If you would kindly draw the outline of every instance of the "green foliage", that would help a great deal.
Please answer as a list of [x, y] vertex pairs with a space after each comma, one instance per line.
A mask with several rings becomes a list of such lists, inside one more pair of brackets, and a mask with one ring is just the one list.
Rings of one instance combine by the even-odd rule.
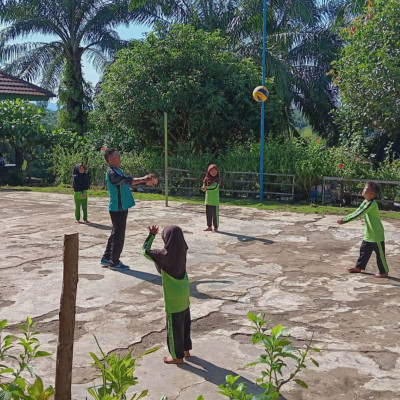
[[[106, 355], [100, 346], [95, 336], [96, 342], [100, 351], [102, 359], [92, 352], [90, 354], [94, 361], [93, 366], [100, 371], [101, 375], [102, 384], [88, 389], [88, 393], [96, 400], [126, 400], [128, 389], [137, 384], [139, 380], [134, 375], [137, 360], [144, 356], [157, 350], [157, 347], [147, 350], [136, 358], [132, 358], [132, 350], [128, 352], [122, 359], [119, 354], [113, 353]], [[144, 390], [139, 395], [133, 394], [130, 400], [138, 400], [145, 397], [149, 390]]]
[[18, 147], [31, 148], [37, 145], [47, 143], [49, 138], [45, 129], [42, 125], [42, 119], [45, 114], [43, 110], [25, 100], [18, 99], [14, 101], [8, 100], [0, 100], [0, 139], [8, 142], [13, 147]]
[[[227, 375], [225, 384], [219, 386], [219, 392], [231, 400], [269, 400], [278, 399], [282, 387], [292, 380], [302, 387], [307, 388], [307, 384], [302, 380], [297, 378], [297, 374], [306, 367], [306, 360], [311, 351], [319, 352], [319, 349], [311, 347], [312, 337], [304, 350], [293, 346], [289, 339], [288, 328], [283, 328], [281, 324], [272, 327], [269, 334], [265, 325], [267, 321], [265, 321], [261, 315], [255, 315], [249, 312], [248, 317], [253, 324], [254, 333], [252, 335], [252, 344], [263, 343], [265, 353], [262, 353], [257, 361], [247, 364], [250, 366], [261, 365], [264, 369], [257, 381], [258, 385], [263, 388], [264, 392], [258, 395], [252, 394], [247, 394], [247, 386], [243, 383], [237, 383], [241, 376], [237, 376]], [[286, 363], [287, 358], [295, 361], [295, 365], [294, 370], [284, 377], [284, 373], [288, 366]], [[310, 360], [315, 366], [319, 366], [318, 362], [310, 356]]]
[[85, 88], [88, 88], [88, 84], [84, 82], [81, 68], [81, 64], [82, 63], [70, 60], [66, 60], [63, 77], [61, 81], [59, 92], [59, 99], [58, 103], [61, 108], [58, 114], [58, 129], [68, 129], [80, 135], [83, 135], [87, 128], [87, 116], [85, 111], [88, 110], [90, 103], [90, 92], [85, 94]]
[[[253, 344], [262, 342], [264, 346], [265, 354], [260, 355], [260, 359], [248, 365], [262, 365], [265, 369], [261, 374], [257, 381], [269, 393], [275, 391], [279, 393], [283, 385], [293, 380], [299, 385], [306, 388], [308, 387], [306, 383], [296, 377], [299, 372], [306, 367], [305, 362], [310, 351], [319, 352], [319, 349], [311, 347], [312, 337], [304, 350], [293, 346], [288, 334], [290, 328], [283, 328], [280, 324], [271, 328], [270, 334], [267, 334], [268, 328], [265, 326], [266, 322], [261, 315], [255, 315], [248, 312], [248, 317], [255, 325], [252, 337]], [[287, 366], [285, 359], [290, 359], [295, 360], [295, 370], [291, 372], [285, 379], [283, 376], [283, 371]], [[318, 362], [311, 357], [310, 360], [315, 366], [319, 366]]]
[[[124, 47], [127, 43], [121, 39], [114, 29], [123, 22], [132, 21], [135, 17], [129, 14], [127, 2], [116, 0], [88, 0], [83, 3], [79, 1], [32, 0], [26, 1], [2, 0], [0, 4], [0, 20], [6, 28], [1, 31], [1, 46], [0, 61], [11, 74], [22, 77], [30, 81], [40, 81], [42, 86], [52, 90], [56, 89], [62, 75], [64, 79], [60, 92], [61, 105], [66, 108], [61, 112], [61, 125], [81, 134], [85, 128], [85, 117], [87, 102], [87, 89], [81, 73], [82, 59], [84, 54], [99, 72], [109, 63], [115, 51]], [[36, 37], [33, 33], [50, 37], [52, 41], [27, 42], [23, 39]]]
[[[324, 140], [313, 137], [287, 140], [281, 140], [270, 137], [266, 138], [264, 152], [264, 173], [291, 174], [295, 175], [296, 192], [308, 198], [313, 186], [319, 184], [323, 176], [341, 177], [348, 179], [369, 179], [398, 180], [399, 172], [399, 160], [393, 160], [389, 155], [377, 168], [363, 155], [367, 153], [360, 136], [355, 136], [345, 145], [329, 148]], [[194, 172], [198, 178], [202, 178], [209, 164], [216, 162], [220, 170], [225, 172], [230, 171], [257, 172], [259, 169], [260, 143], [248, 142], [241, 145], [233, 145], [217, 155], [207, 152], [195, 155], [191, 146], [182, 144], [175, 147], [175, 153], [169, 156], [169, 166], [175, 168], [186, 169]], [[75, 164], [82, 162], [86, 165], [92, 185], [103, 187], [107, 165], [97, 144], [84, 140], [73, 144], [55, 147], [52, 153], [54, 173], [61, 184], [71, 184], [72, 171]], [[135, 176], [143, 176], [151, 171], [163, 177], [164, 163], [164, 153], [154, 150], [145, 150], [140, 152], [132, 151], [121, 154], [122, 163], [121, 167], [125, 173]], [[225, 180], [224, 189], [234, 189], [228, 183], [235, 176], [225, 173], [223, 177]], [[395, 197], [395, 190], [384, 187], [384, 196], [390, 199]], [[255, 179], [249, 190], [258, 190], [258, 181]]]
[[[0, 384], [0, 400], [48, 400], [52, 398], [54, 394], [54, 389], [50, 386], [45, 388], [41, 378], [35, 374], [32, 362], [37, 358], [51, 356], [48, 352], [39, 350], [40, 344], [37, 338], [38, 332], [33, 331], [35, 324], [29, 316], [24, 324], [17, 325], [23, 333], [20, 337], [10, 334], [3, 336], [3, 332], [7, 324], [7, 320], [0, 321], [0, 378], [4, 379]], [[22, 349], [17, 357], [12, 350], [17, 347]], [[34, 379], [33, 383], [29, 383], [31, 379]]]
[[398, 0], [372, 0], [364, 9], [364, 14], [356, 18], [350, 26], [342, 31], [342, 37], [348, 44], [343, 48], [340, 60], [333, 65], [335, 72], [335, 81], [340, 91], [342, 104], [336, 115], [337, 121], [348, 136], [353, 132], [358, 132], [364, 136], [379, 135], [379, 141], [385, 145], [388, 139], [393, 140], [395, 145], [393, 150], [400, 152], [400, 116], [398, 110], [398, 105], [400, 101], [400, 72], [399, 68], [400, 48], [400, 31], [398, 25], [400, 18], [400, 9]]
[[[192, 149], [193, 154], [209, 151], [213, 152], [223, 149], [232, 144], [258, 138], [259, 132], [260, 106], [253, 100], [251, 95], [253, 88], [259, 84], [260, 69], [247, 59], [241, 59], [233, 52], [228, 50], [227, 40], [217, 32], [196, 31], [192, 26], [175, 25], [167, 32], [159, 30], [149, 35], [146, 40], [132, 42], [130, 48], [120, 51], [116, 59], [106, 72], [96, 99], [97, 106], [92, 116], [92, 121], [101, 134], [107, 132], [117, 141], [127, 136], [131, 138], [136, 150], [163, 148], [163, 124], [164, 112], [168, 113], [168, 131], [171, 152], [175, 152], [176, 144], [184, 144]], [[267, 105], [273, 108], [276, 102], [271, 95]]]

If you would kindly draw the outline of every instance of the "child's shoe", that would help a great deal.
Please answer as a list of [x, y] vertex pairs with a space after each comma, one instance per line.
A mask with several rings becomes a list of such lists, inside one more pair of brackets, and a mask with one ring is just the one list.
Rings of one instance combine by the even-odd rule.
[[112, 270], [128, 270], [129, 268], [129, 266], [125, 265], [120, 261], [119, 263], [114, 265], [112, 264], [111, 264], [107, 267]]
[[104, 257], [102, 257], [100, 262], [102, 266], [107, 267], [113, 264], [112, 263], [112, 262]]

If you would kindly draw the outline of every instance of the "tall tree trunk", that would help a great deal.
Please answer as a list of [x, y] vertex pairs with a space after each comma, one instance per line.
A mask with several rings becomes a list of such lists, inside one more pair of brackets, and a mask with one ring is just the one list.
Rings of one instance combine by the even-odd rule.
[[85, 110], [87, 99], [84, 92], [82, 71], [81, 62], [81, 54], [77, 54], [71, 59], [67, 57], [64, 73], [60, 87], [59, 93], [60, 103], [62, 107], [59, 117], [58, 126], [63, 129], [68, 129], [81, 135], [85, 132], [86, 127], [87, 117]]

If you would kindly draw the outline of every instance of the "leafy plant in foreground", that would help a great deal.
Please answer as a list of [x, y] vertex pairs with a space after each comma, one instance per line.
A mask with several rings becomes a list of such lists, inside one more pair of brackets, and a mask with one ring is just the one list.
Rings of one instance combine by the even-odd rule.
[[[283, 328], [280, 324], [273, 327], [270, 334], [266, 334], [269, 328], [265, 327], [266, 322], [261, 315], [255, 315], [249, 312], [248, 315], [249, 320], [255, 325], [252, 340], [253, 344], [263, 342], [265, 353], [261, 354], [258, 360], [247, 365], [250, 366], [261, 365], [266, 369], [261, 372], [261, 376], [257, 379], [257, 383], [264, 389], [264, 392], [256, 395], [252, 394], [247, 394], [247, 388], [245, 384], [235, 382], [241, 377], [229, 375], [226, 378], [226, 383], [219, 386], [219, 392], [227, 397], [231, 400], [270, 400], [278, 398], [282, 386], [293, 380], [295, 382], [306, 389], [308, 386], [305, 382], [295, 377], [299, 372], [306, 367], [305, 363], [310, 351], [319, 352], [319, 349], [311, 347], [312, 337], [304, 349], [294, 347], [288, 337], [289, 328]], [[283, 369], [288, 367], [285, 360], [289, 358], [295, 360], [295, 369], [285, 377], [283, 375]], [[317, 361], [310, 357], [311, 362], [318, 367], [319, 365]]]
[[[36, 336], [40, 333], [33, 331], [35, 324], [30, 317], [27, 317], [26, 324], [21, 324], [17, 326], [22, 330], [22, 335], [18, 337], [11, 334], [2, 337], [3, 331], [7, 324], [7, 320], [0, 321], [0, 400], [47, 400], [53, 397], [54, 391], [52, 386], [45, 388], [42, 379], [36, 375], [32, 364], [33, 360], [42, 357], [51, 356], [48, 352], [39, 350], [40, 343]], [[22, 348], [22, 352], [17, 356], [13, 354], [12, 349], [18, 347]], [[33, 383], [30, 383], [29, 378], [34, 379]]]
[[[136, 361], [145, 355], [158, 350], [158, 347], [151, 348], [135, 358], [132, 357], [132, 350], [127, 353], [122, 359], [119, 354], [113, 353], [106, 355], [100, 346], [96, 337], [94, 336], [102, 357], [102, 361], [95, 353], [89, 353], [94, 361], [93, 365], [101, 372], [102, 384], [96, 387], [90, 388], [87, 390], [94, 400], [127, 400], [127, 390], [138, 383], [138, 379], [133, 375], [137, 366]], [[138, 400], [145, 397], [149, 390], [145, 390], [140, 393], [139, 397], [135, 392], [130, 398], [130, 400]]]

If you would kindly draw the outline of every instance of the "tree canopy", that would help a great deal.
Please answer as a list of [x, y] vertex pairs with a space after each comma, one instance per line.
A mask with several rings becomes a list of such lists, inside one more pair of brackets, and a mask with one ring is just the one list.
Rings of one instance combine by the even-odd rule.
[[387, 142], [386, 138], [394, 141], [394, 150], [400, 151], [400, 45], [400, 9], [398, 0], [375, 0], [365, 8], [365, 13], [354, 20], [353, 24], [342, 31], [343, 38], [347, 43], [342, 52], [342, 57], [335, 65], [336, 83], [340, 90], [342, 105], [338, 111], [338, 120], [344, 130], [348, 133], [360, 132], [365, 135], [380, 135], [383, 143]]
[[[257, 139], [259, 134], [260, 106], [252, 98], [253, 88], [259, 84], [260, 69], [247, 59], [241, 59], [227, 48], [227, 41], [216, 32], [206, 32], [178, 24], [172, 27], [168, 32], [160, 31], [150, 34], [146, 40], [132, 42], [131, 47], [121, 51], [106, 73], [96, 100], [97, 107], [93, 118], [101, 131], [108, 131], [118, 137], [126, 135], [132, 137], [139, 148], [148, 147], [159, 147], [163, 142], [163, 111], [168, 113], [169, 138], [172, 144], [190, 144], [196, 152], [206, 148], [215, 150], [226, 148], [230, 143]], [[277, 101], [273, 96], [267, 101], [271, 115], [275, 110], [279, 113]]]

